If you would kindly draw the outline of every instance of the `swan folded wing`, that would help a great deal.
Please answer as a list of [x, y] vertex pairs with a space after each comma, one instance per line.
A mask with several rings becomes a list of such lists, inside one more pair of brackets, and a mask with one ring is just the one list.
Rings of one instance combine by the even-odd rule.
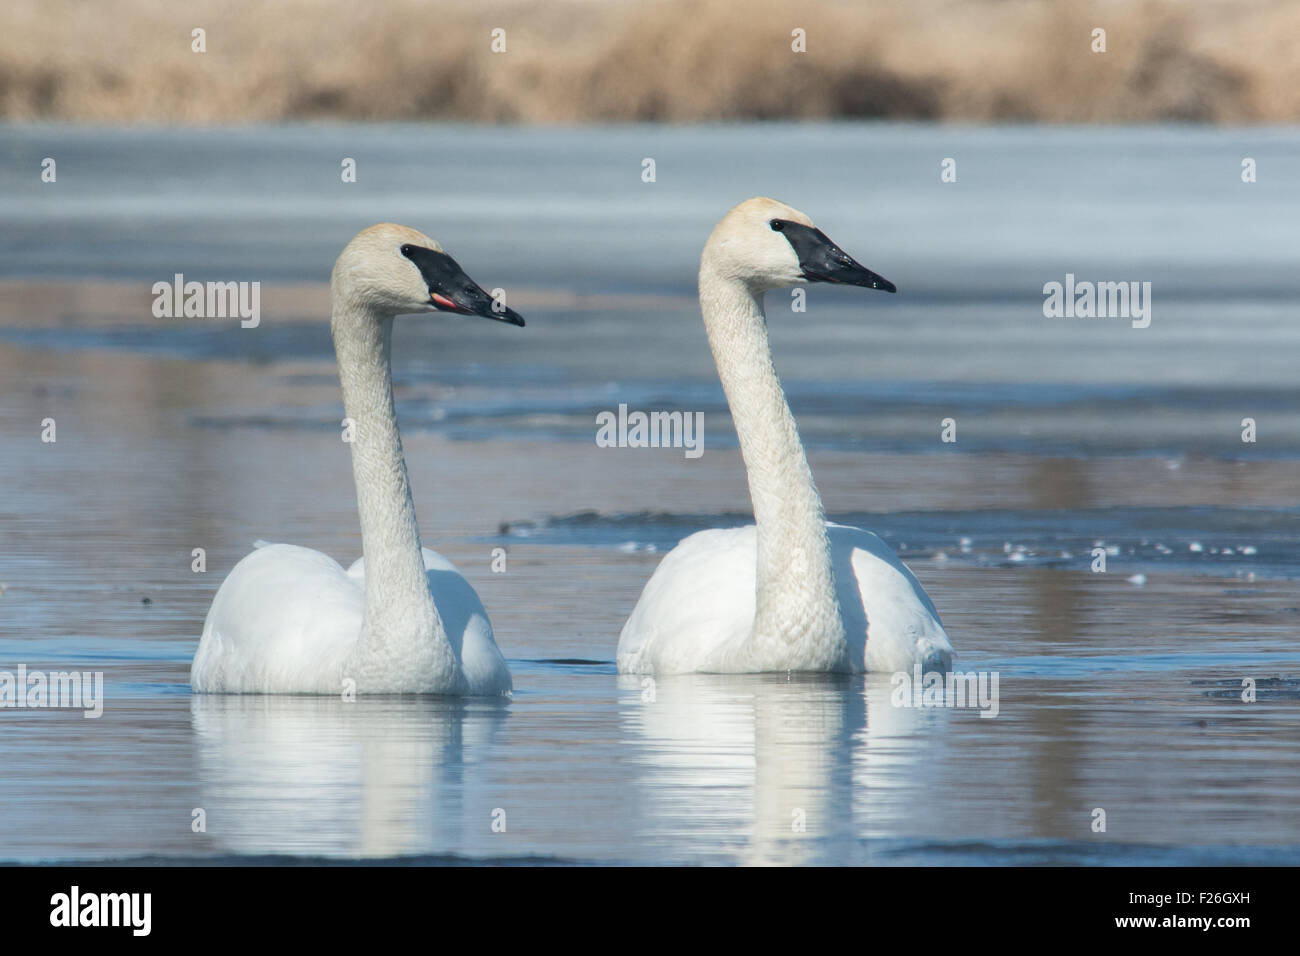
[[862, 529], [827, 522], [838, 598], [854, 671], [879, 672], [909, 671], [919, 661], [925, 670], [950, 668], [953, 650], [934, 605], [913, 573], [877, 535]]
[[618, 668], [621, 673], [663, 674], [723, 671], [728, 653], [745, 643], [752, 629], [756, 604], [756, 527], [705, 530], [688, 536], [666, 555], [645, 587], [619, 638]]
[[220, 587], [208, 615], [192, 668], [191, 683], [195, 691], [247, 693], [342, 693], [341, 674], [343, 661], [356, 643], [362, 623], [365, 597], [358, 581], [348, 576], [337, 562], [318, 551], [290, 545], [276, 544], [258, 548], [238, 563]]
[[[422, 554], [429, 588], [449, 642], [458, 660], [472, 694], [493, 696], [511, 691], [512, 681], [508, 666], [495, 642], [494, 633], [485, 608], [473, 587], [450, 560], [430, 548], [422, 547]], [[364, 558], [358, 558], [346, 571], [347, 576], [359, 582], [364, 582]]]

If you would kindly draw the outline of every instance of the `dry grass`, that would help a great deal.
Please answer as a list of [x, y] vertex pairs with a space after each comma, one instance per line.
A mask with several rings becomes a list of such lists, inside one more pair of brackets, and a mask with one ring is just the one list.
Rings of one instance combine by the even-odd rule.
[[[298, 119], [519, 121], [534, 123], [653, 120], [694, 121], [791, 117], [884, 117], [970, 120], [1292, 122], [1300, 120], [1300, 0], [686, 0], [478, 0], [474, 3], [402, 0], [366, 5], [350, 0], [118, 0], [6, 0], [0, 13], [0, 116], [11, 119], [225, 123]], [[794, 27], [807, 30], [809, 52], [795, 55], [789, 48]], [[1090, 52], [1091, 28], [1107, 29], [1108, 53]], [[489, 50], [491, 28], [506, 28], [508, 53]], [[190, 52], [190, 30], [207, 29], [207, 53]]]

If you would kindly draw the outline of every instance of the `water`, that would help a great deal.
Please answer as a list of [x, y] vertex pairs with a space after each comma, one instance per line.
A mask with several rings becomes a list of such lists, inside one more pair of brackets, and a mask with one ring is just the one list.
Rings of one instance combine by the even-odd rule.
[[[675, 863], [1300, 863], [1300, 616], [1295, 393], [1300, 185], [1280, 172], [1300, 134], [1278, 130], [929, 128], [903, 125], [773, 126], [543, 130], [339, 126], [197, 132], [40, 127], [0, 128], [0, 381], [0, 529], [0, 668], [104, 670], [107, 702], [99, 721], [71, 712], [0, 710], [0, 860], [305, 858]], [[839, 244], [900, 286], [899, 296], [812, 286], [804, 314], [768, 297], [775, 355], [831, 516], [877, 530], [910, 562], [939, 607], [965, 669], [999, 673], [999, 712], [892, 707], [890, 679], [765, 676], [662, 678], [652, 694], [612, 666], [619, 628], [662, 553], [697, 528], [745, 522], [749, 507], [739, 456], [693, 300], [694, 267], [707, 230], [730, 204], [761, 192], [804, 207]], [[361, 548], [321, 285], [339, 248], [359, 227], [384, 218], [433, 233], [483, 285], [506, 288], [527, 329], [449, 317], [401, 320], [395, 343], [399, 415], [425, 539], [458, 563], [487, 604], [518, 689], [509, 701], [193, 698], [187, 672], [206, 609], [224, 573], [261, 537], [313, 546], [349, 562]], [[178, 271], [188, 278], [263, 281], [262, 325], [152, 319], [150, 286]], [[1153, 282], [1152, 324], [1043, 317], [1041, 286], [1065, 276]], [[628, 406], [705, 412], [705, 450], [596, 448], [595, 413]], [[341, 157], [358, 158], [359, 182], [339, 183]], [[939, 183], [939, 160], [958, 159], [958, 183]], [[58, 183], [38, 182], [42, 157], [58, 159]], [[1241, 157], [1257, 159], [1260, 182], [1240, 183]], [[491, 573], [492, 549], [508, 550], [507, 573]], [[43, 418], [57, 420], [57, 443], [39, 441]], [[645, 156], [657, 159], [657, 182], [639, 180]], [[940, 420], [952, 417], [958, 442], [940, 442]], [[1256, 419], [1258, 441], [1240, 441], [1245, 417]], [[1091, 573], [1095, 548], [1106, 550], [1107, 573]], [[1241, 701], [1243, 677], [1256, 680], [1256, 702]], [[190, 570], [201, 546], [208, 572]]]

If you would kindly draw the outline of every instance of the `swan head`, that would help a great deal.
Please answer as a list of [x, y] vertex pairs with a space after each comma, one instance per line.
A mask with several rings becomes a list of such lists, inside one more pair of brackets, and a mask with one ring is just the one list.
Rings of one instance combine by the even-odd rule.
[[732, 208], [715, 227], [705, 247], [701, 268], [712, 268], [727, 278], [739, 280], [757, 291], [801, 285], [811, 282], [845, 284], [896, 292], [894, 284], [857, 262], [814, 225], [807, 215], [780, 201], [756, 196]]
[[365, 228], [350, 241], [336, 261], [331, 278], [331, 293], [387, 315], [440, 312], [479, 316], [521, 326], [526, 323], [520, 315], [497, 301], [473, 281], [436, 241], [412, 228], [390, 223], [382, 223]]

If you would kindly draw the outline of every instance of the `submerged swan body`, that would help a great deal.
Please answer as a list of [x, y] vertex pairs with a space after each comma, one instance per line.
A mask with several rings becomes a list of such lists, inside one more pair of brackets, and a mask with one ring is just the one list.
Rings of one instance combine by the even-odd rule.
[[235, 566], [214, 598], [192, 666], [191, 683], [196, 692], [340, 694], [346, 692], [499, 695], [512, 691], [510, 671], [496, 644], [486, 613], [473, 588], [447, 559], [422, 546], [394, 409], [390, 361], [393, 318], [398, 314], [440, 312], [477, 315], [523, 326], [523, 318], [495, 303], [431, 238], [406, 227], [383, 223], [360, 232], [341, 253], [331, 276], [331, 323], [347, 415], [355, 425], [352, 456], [364, 555], [346, 571], [331, 557], [310, 549], [282, 544], [262, 545]]
[[870, 532], [827, 522], [791, 413], [771, 361], [762, 296], [766, 290], [822, 281], [895, 291], [894, 286], [849, 257], [797, 210], [770, 199], [756, 197], [733, 208], [716, 227], [704, 248], [698, 285], [706, 331], [736, 428], [748, 478], [756, 524], [744, 528], [702, 531], [685, 539], [665, 557], [649, 581], [621, 633], [618, 650], [619, 672], [649, 674], [791, 671], [815, 672], [910, 671], [918, 662], [926, 671], [951, 669], [953, 650], [934, 606], [913, 574], [884, 542]]

